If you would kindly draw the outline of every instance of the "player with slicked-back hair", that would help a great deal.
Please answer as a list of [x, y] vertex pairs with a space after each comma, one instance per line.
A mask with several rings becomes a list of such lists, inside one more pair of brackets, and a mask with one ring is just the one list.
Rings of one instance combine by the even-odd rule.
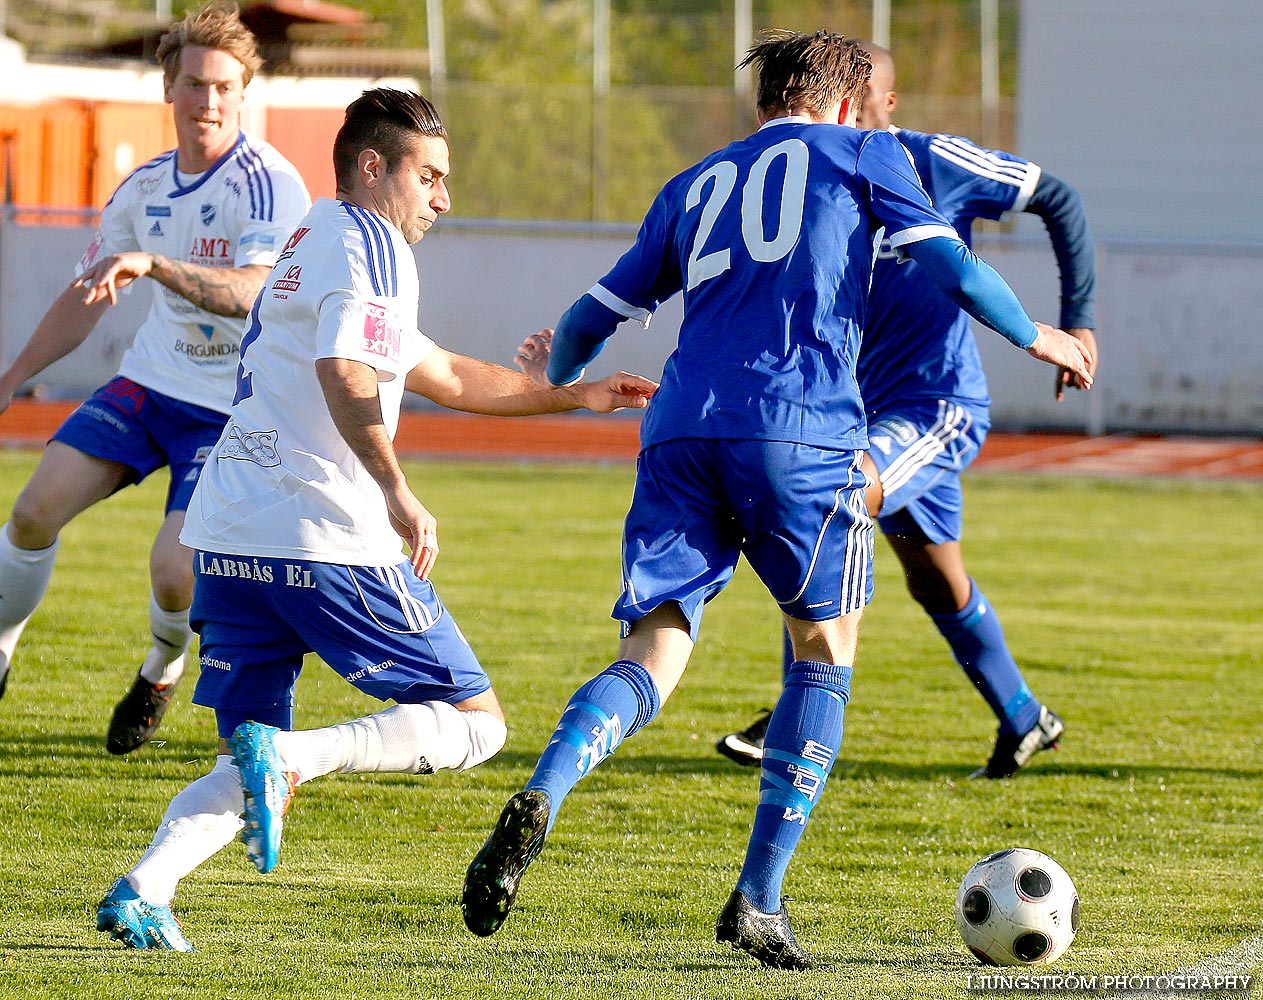
[[[497, 753], [507, 737], [503, 711], [477, 658], [428, 579], [439, 552], [436, 520], [415, 496], [392, 447], [405, 388], [455, 410], [505, 415], [644, 406], [656, 383], [624, 372], [591, 385], [542, 389], [523, 374], [444, 350], [418, 329], [419, 282], [412, 247], [448, 208], [449, 145], [437, 109], [419, 94], [374, 89], [352, 104], [338, 139], [338, 198], [318, 200], [291, 236], [250, 312], [228, 424], [206, 463], [181, 539], [195, 551], [196, 587], [191, 621], [199, 633], [202, 670], [193, 700], [214, 710], [221, 744], [215, 767], [173, 798], [147, 852], [108, 892], [98, 908], [98, 927], [132, 948], [192, 950], [170, 908], [179, 881], [242, 833], [251, 862], [266, 873], [278, 862], [284, 811], [301, 783], [335, 772], [396, 772], [420, 774], [471, 768]], [[315, 730], [293, 731], [294, 684], [310, 651], [363, 693], [396, 704], [372, 715]]]
[[613, 610], [623, 632], [616, 661], [574, 693], [524, 790], [509, 798], [491, 835], [468, 867], [462, 902], [466, 924], [477, 935], [493, 934], [507, 917], [526, 869], [539, 854], [566, 796], [581, 778], [654, 717], [686, 670], [706, 604], [726, 586], [743, 554], [781, 609], [795, 655], [768, 730], [759, 799], [742, 871], [716, 922], [716, 936], [768, 966], [795, 969], [813, 964], [791, 929], [781, 890], [788, 866], [839, 752], [861, 613], [871, 594], [872, 523], [864, 507], [865, 412], [854, 378], [877, 229], [884, 225], [892, 247], [926, 267], [940, 286], [1012, 342], [1047, 362], [1066, 365], [1086, 376], [1086, 351], [1064, 332], [1032, 322], [1000, 277], [970, 253], [927, 196], [896, 138], [853, 128], [869, 65], [867, 53], [839, 34], [778, 33], [757, 43], [748, 58], [759, 67], [759, 130], [705, 158], [667, 183], [647, 213], [634, 246], [561, 317], [554, 336], [535, 335], [520, 348], [519, 361], [541, 385], [574, 385], [622, 320], [647, 323], [659, 302], [680, 291], [685, 301], [678, 342], [642, 424], [636, 486], [623, 533], [623, 590]]
[[171, 471], [164, 518], [150, 552], [149, 648], [127, 693], [114, 709], [106, 734], [106, 749], [115, 755], [135, 751], [155, 734], [182, 675], [191, 632], [188, 619], [193, 584], [191, 554], [177, 538], [200, 468], [222, 429], [231, 403], [243, 321], [283, 243], [310, 204], [300, 174], [273, 147], [240, 129], [247, 86], [261, 64], [254, 38], [232, 5], [217, 3], [191, 11], [162, 36], [158, 49], [166, 101], [171, 104], [178, 145], [135, 169], [119, 186], [102, 211], [99, 228], [79, 264], [79, 275], [55, 301], [11, 367], [0, 376], [0, 413], [7, 409], [18, 387], [82, 343], [124, 286], [143, 277], [157, 283], [152, 305], [121, 362], [118, 376], [91, 396], [57, 431], [0, 533], [0, 696], [4, 693], [18, 640], [49, 585], [62, 528], [87, 507], [165, 466]]
[[344, 121], [335, 138], [333, 149], [335, 177], [339, 187], [353, 185], [355, 178], [359, 151], [368, 148], [376, 149], [390, 164], [397, 166], [403, 154], [418, 136], [447, 139], [447, 131], [433, 104], [419, 94], [387, 88], [378, 88], [367, 92], [347, 107]]

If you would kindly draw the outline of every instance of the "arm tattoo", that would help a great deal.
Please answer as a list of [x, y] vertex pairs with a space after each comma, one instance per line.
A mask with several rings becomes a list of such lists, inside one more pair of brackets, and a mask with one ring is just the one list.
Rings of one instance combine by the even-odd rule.
[[263, 284], [269, 269], [264, 265], [247, 265], [243, 267], [224, 268], [199, 265], [154, 254], [150, 276], [200, 308], [219, 315], [235, 317], [246, 317]]

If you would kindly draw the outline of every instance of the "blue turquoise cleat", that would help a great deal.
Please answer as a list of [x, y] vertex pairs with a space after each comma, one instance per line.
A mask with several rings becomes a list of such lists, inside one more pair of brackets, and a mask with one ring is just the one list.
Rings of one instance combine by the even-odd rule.
[[276, 866], [279, 854], [284, 814], [294, 794], [294, 779], [275, 750], [274, 737], [278, 728], [248, 721], [238, 726], [227, 742], [240, 774], [244, 797], [244, 826], [241, 833], [249, 858], [260, 872], [269, 872]]
[[130, 949], [154, 949], [184, 952], [193, 952], [194, 948], [185, 936], [169, 905], [161, 905], [150, 903], [140, 898], [124, 876], [115, 882], [99, 905], [97, 913], [97, 928]]

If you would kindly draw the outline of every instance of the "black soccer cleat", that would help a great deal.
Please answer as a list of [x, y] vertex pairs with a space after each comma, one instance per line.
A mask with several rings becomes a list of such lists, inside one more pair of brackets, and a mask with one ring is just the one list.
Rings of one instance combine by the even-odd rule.
[[987, 764], [968, 775], [972, 779], [1000, 779], [1010, 777], [1027, 764], [1036, 752], [1056, 748], [1065, 728], [1063, 720], [1045, 707], [1041, 706], [1039, 717], [1035, 725], [1022, 736], [1000, 733], [991, 757]]
[[10, 672], [10, 668], [6, 667], [4, 671], [0, 676], [0, 699], [2, 699], [6, 691]]
[[466, 927], [477, 936], [490, 936], [503, 924], [514, 902], [522, 875], [544, 846], [550, 811], [550, 802], [546, 793], [536, 790], [524, 790], [511, 797], [502, 812], [495, 829], [468, 867], [463, 888], [461, 904]]
[[764, 742], [772, 713], [770, 709], [765, 711], [749, 726], [744, 730], [726, 735], [716, 742], [716, 749], [722, 754], [738, 764], [745, 766], [757, 766], [761, 764]]
[[111, 754], [122, 755], [137, 749], [154, 735], [173, 696], [178, 681], [165, 685], [157, 685], [147, 680], [138, 673], [130, 689], [114, 709], [106, 736], [106, 748]]
[[765, 913], [755, 908], [740, 890], [734, 890], [717, 919], [716, 938], [719, 943], [729, 943], [735, 948], [746, 952], [766, 967], [790, 970], [806, 969], [816, 965], [815, 959], [799, 945], [793, 933], [786, 907], [783, 903], [777, 912]]

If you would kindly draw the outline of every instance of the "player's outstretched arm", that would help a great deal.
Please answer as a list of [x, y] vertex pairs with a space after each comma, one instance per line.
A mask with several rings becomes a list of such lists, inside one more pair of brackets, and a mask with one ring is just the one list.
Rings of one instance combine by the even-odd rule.
[[512, 416], [562, 412], [582, 408], [600, 412], [612, 412], [619, 409], [644, 407], [658, 384], [637, 374], [619, 373], [596, 382], [553, 388], [541, 388], [528, 375], [435, 347], [409, 374], [405, 384], [408, 389], [450, 409], [491, 415]]
[[195, 264], [141, 251], [128, 251], [103, 258], [77, 278], [74, 285], [86, 290], [85, 300], [87, 304], [108, 300], [111, 305], [117, 303], [117, 291], [146, 274], [200, 308], [218, 315], [245, 318], [258, 295], [270, 269], [267, 265], [255, 264], [225, 268]]
[[[583, 405], [594, 412], [608, 412], [612, 409], [644, 407], [658, 385], [642, 376], [620, 373], [583, 388], [588, 391], [596, 390]], [[515, 354], [515, 363], [540, 388], [555, 389], [547, 374], [554, 331], [550, 329], [543, 329], [525, 338]]]
[[[1094, 378], [1099, 357], [1095, 334], [1095, 292], [1096, 282], [1095, 249], [1082, 197], [1067, 183], [1043, 170], [1035, 189], [1023, 210], [1041, 218], [1047, 230], [1059, 271], [1061, 293], [1060, 328], [1084, 342], [1092, 356], [1089, 372]], [[1078, 389], [1086, 388], [1074, 373], [1062, 368], [1054, 382], [1056, 401], [1061, 402], [1067, 387]]]
[[414, 495], [398, 462], [391, 439], [382, 415], [376, 370], [364, 363], [340, 358], [323, 358], [315, 362], [316, 371], [330, 414], [338, 431], [383, 491], [392, 527], [410, 545], [412, 569], [419, 579], [426, 581], [438, 555], [437, 522]]
[[547, 376], [551, 341], [554, 333], [552, 329], [546, 328], [526, 337], [515, 353], [514, 359], [519, 369], [525, 373], [537, 387], [547, 389], [553, 387]]
[[49, 308], [27, 343], [9, 368], [0, 377], [0, 414], [9, 407], [15, 394], [22, 384], [71, 352], [83, 342], [99, 320], [106, 307], [106, 303], [85, 304], [82, 292], [73, 285], [64, 290]]
[[901, 245], [900, 251], [921, 265], [940, 290], [976, 319], [1038, 359], [1067, 369], [1083, 382], [1086, 389], [1093, 382], [1089, 367], [1091, 353], [1085, 349], [1083, 343], [1055, 328], [1032, 321], [1011, 289], [997, 272], [974, 254], [959, 238], [936, 237]]

